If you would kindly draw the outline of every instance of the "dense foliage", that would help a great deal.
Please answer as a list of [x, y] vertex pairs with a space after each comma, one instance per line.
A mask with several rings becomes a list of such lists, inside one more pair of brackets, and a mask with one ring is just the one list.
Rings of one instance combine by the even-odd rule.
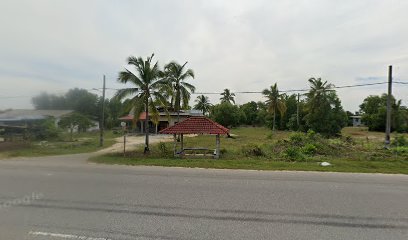
[[[369, 96], [365, 98], [363, 102], [360, 106], [360, 110], [362, 113], [362, 121], [368, 126], [370, 130], [377, 131], [385, 131], [386, 117], [387, 95], [388, 94], [384, 94], [380, 96]], [[408, 130], [408, 109], [401, 105], [401, 100], [397, 101], [392, 95], [391, 106], [391, 116], [392, 118], [391, 123], [391, 127], [392, 131], [407, 132]]]

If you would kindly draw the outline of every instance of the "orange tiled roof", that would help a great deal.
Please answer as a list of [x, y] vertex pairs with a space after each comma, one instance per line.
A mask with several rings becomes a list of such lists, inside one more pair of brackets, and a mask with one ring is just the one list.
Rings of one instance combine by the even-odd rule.
[[158, 133], [165, 134], [213, 134], [211, 135], [219, 134], [223, 134], [225, 135], [229, 133], [229, 129], [221, 125], [206, 117], [202, 116], [193, 116], [183, 121], [165, 129], [162, 130]]

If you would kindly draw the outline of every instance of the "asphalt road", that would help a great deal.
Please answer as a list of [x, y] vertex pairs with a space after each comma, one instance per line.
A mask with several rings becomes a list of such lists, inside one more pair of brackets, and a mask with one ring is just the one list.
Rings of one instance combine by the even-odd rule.
[[408, 239], [408, 176], [400, 175], [322, 173], [302, 172], [275, 172], [189, 169], [150, 167], [109, 166], [86, 163], [87, 154], [68, 156], [0, 161], [0, 240], [25, 239], [85, 239], [89, 240], [124, 239], [328, 239]]

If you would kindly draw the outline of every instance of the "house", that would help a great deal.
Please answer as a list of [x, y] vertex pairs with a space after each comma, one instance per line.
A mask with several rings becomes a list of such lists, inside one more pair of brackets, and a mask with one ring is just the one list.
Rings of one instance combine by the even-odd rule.
[[[152, 116], [152, 112], [149, 112], [149, 132], [157, 134], [160, 131], [168, 127], [175, 125], [178, 121], [182, 121], [192, 116], [203, 116], [202, 112], [198, 110], [180, 110], [178, 115], [176, 111], [166, 111], [162, 108], [158, 108], [158, 112], [159, 114], [158, 119], [158, 123], [156, 124], [151, 120]], [[126, 123], [126, 126], [134, 132], [140, 133], [144, 133], [144, 126], [146, 118], [146, 112], [140, 113], [139, 118], [135, 119], [133, 111], [132, 110], [129, 114], [118, 119]]]
[[350, 116], [350, 117], [352, 121], [352, 126], [354, 127], [358, 127], [365, 126], [361, 119], [362, 119], [362, 116], [360, 115], [352, 115], [354, 116]]
[[73, 112], [72, 110], [43, 110], [21, 109], [11, 109], [0, 112], [0, 126], [29, 126], [37, 122], [51, 117], [55, 119], [55, 124], [57, 125], [62, 116], [69, 114]]
[[62, 116], [66, 115], [73, 112], [72, 110], [43, 110], [21, 109], [9, 109], [11, 110], [0, 111], [0, 135], [3, 135], [2, 141], [9, 141], [20, 140], [25, 139], [27, 130], [33, 127], [37, 123], [45, 119], [49, 118], [53, 118], [57, 127]]

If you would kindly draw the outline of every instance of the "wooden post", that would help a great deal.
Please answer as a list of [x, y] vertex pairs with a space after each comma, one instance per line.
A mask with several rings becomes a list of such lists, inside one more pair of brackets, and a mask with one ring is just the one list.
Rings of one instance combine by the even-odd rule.
[[385, 147], [388, 148], [389, 148], [390, 142], [391, 124], [391, 120], [392, 96], [392, 67], [390, 64], [388, 71], [388, 93], [387, 98], [386, 125], [385, 143]]
[[178, 155], [177, 154], [177, 141], [176, 134], [173, 134], [174, 144], [174, 150], [173, 148], [174, 152], [174, 156]]
[[184, 149], [184, 143], [183, 138], [184, 140], [183, 135], [183, 134], [180, 135], [181, 141], [181, 151], [185, 150]]
[[215, 158], [218, 159], [219, 159], [220, 153], [220, 136], [218, 133], [216, 136], [216, 154]]
[[155, 129], [155, 134], [159, 133], [158, 132], [158, 124], [156, 124]]

